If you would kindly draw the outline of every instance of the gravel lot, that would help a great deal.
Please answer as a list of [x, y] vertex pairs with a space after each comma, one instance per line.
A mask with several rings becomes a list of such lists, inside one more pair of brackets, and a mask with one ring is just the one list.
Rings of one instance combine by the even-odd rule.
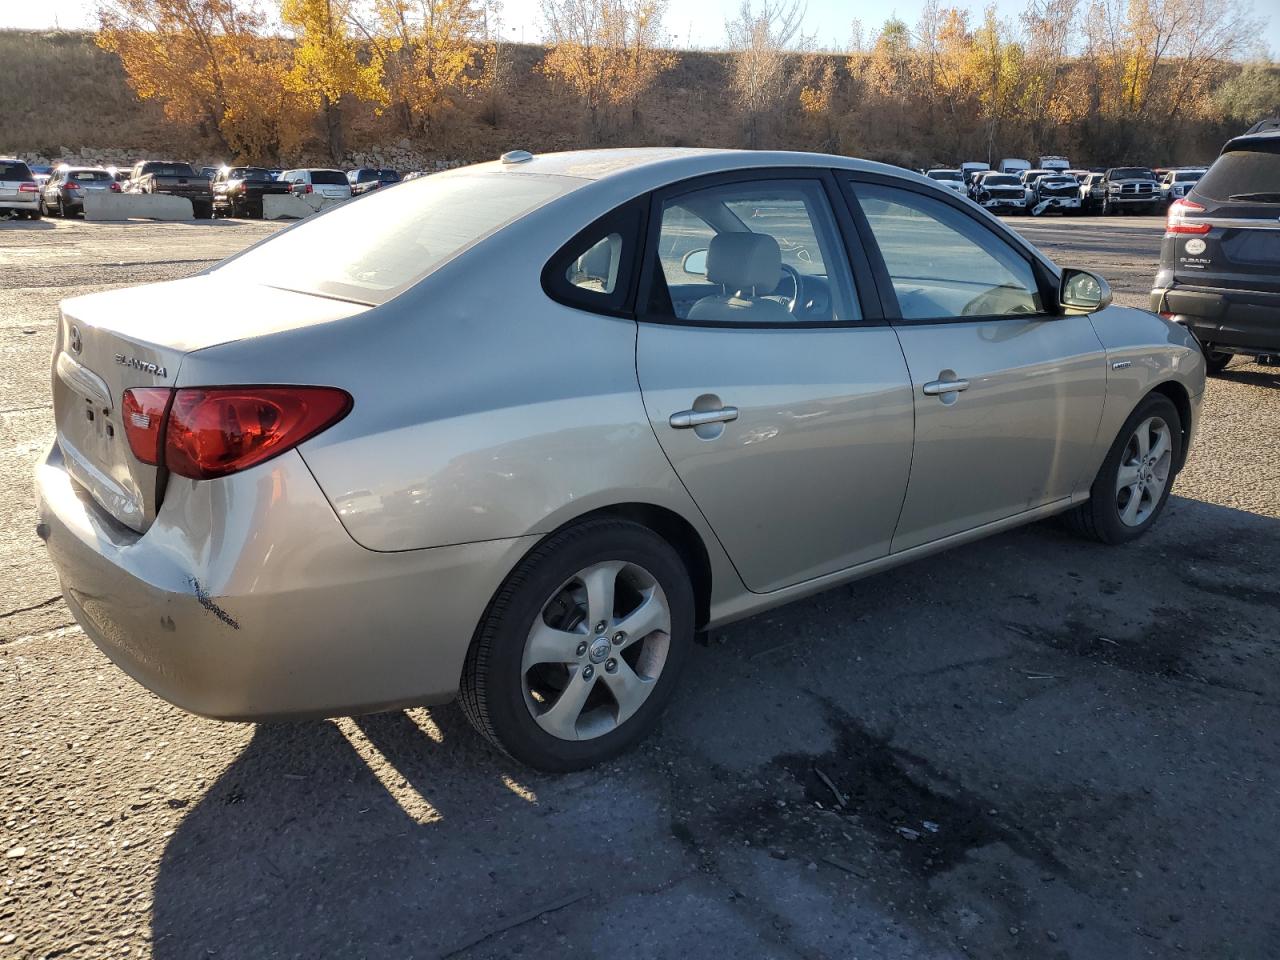
[[[48, 367], [57, 301], [92, 290], [184, 276], [273, 231], [262, 223], [99, 224], [0, 222], [0, 498], [0, 957], [626, 957], [983, 958], [1273, 957], [1280, 938], [1277, 838], [1280, 833], [1280, 369], [1238, 364], [1210, 384], [1199, 444], [1155, 533], [1119, 550], [1078, 542], [1048, 524], [1017, 531], [736, 624], [702, 645], [660, 733], [608, 768], [555, 779], [531, 774], [486, 750], [454, 707], [291, 725], [234, 726], [195, 718], [166, 705], [118, 672], [73, 625], [34, 530], [31, 469], [52, 436]], [[1011, 220], [1060, 262], [1101, 269], [1123, 303], [1144, 306], [1161, 236], [1158, 218]]]

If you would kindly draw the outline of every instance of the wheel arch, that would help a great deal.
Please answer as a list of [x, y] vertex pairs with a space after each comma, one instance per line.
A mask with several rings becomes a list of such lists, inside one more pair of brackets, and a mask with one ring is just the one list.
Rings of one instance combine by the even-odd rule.
[[1187, 459], [1192, 431], [1192, 421], [1193, 413], [1189, 394], [1182, 384], [1174, 380], [1166, 380], [1154, 386], [1146, 395], [1159, 394], [1164, 396], [1172, 402], [1179, 415], [1181, 438], [1179, 460], [1176, 469], [1181, 470]]

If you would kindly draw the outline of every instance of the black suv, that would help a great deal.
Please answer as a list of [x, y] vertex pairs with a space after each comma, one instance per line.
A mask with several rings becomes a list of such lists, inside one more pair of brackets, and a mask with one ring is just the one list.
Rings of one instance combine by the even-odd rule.
[[1263, 362], [1280, 362], [1280, 126], [1269, 129], [1260, 124], [1256, 131], [1229, 140], [1216, 161], [1185, 197], [1170, 204], [1158, 271], [1151, 295], [1151, 309], [1186, 325], [1200, 341], [1212, 373], [1220, 372], [1235, 354], [1253, 355]]

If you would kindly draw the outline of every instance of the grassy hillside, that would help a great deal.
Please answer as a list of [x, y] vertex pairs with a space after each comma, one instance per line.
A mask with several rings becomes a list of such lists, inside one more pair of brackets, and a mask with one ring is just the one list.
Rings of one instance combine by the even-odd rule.
[[[0, 151], [54, 159], [85, 148], [87, 157], [120, 151], [107, 162], [125, 162], [138, 153], [162, 154], [204, 162], [229, 161], [191, 125], [167, 121], [159, 104], [140, 101], [131, 93], [118, 58], [97, 48], [90, 33], [0, 31]], [[1116, 133], [1088, 118], [1070, 126], [1051, 127], [1035, 141], [1027, 130], [1010, 125], [991, 144], [977, 117], [951, 117], [949, 125], [917, 103], [896, 109], [863, 104], [851, 86], [842, 56], [837, 58], [838, 110], [821, 120], [804, 116], [794, 101], [768, 122], [760, 146], [810, 150], [829, 150], [916, 167], [993, 156], [1034, 156], [1034, 150], [1067, 154], [1080, 165], [1118, 162], [1185, 163], [1209, 160], [1238, 125], [1181, 119], [1175, 124], [1151, 124], [1124, 141], [1147, 145], [1124, 148], [1134, 156], [1114, 156]], [[510, 81], [495, 118], [483, 102], [464, 102], [435, 119], [427, 133], [410, 136], [367, 103], [344, 103], [349, 154], [337, 162], [375, 160], [403, 167], [428, 167], [435, 161], [483, 160], [515, 147], [545, 151], [587, 146], [585, 113], [574, 99], [535, 69], [547, 51], [536, 44], [511, 47]], [[611, 118], [600, 145], [745, 146], [744, 123], [728, 97], [731, 54], [682, 50], [677, 67], [662, 76], [634, 118], [629, 113]], [[262, 163], [330, 163], [317, 129], [314, 140], [291, 156], [240, 158]]]

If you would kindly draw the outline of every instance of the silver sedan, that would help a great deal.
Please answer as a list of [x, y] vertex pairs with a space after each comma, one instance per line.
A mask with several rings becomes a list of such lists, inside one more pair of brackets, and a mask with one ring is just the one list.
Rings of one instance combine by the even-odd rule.
[[57, 438], [38, 472], [40, 528], [71, 609], [92, 640], [123, 669], [168, 701], [227, 720], [338, 715], [460, 699], [479, 731], [515, 758], [546, 770], [575, 769], [618, 753], [650, 730], [671, 694], [696, 632], [1054, 513], [1103, 544], [1126, 544], [1156, 522], [1194, 436], [1204, 387], [1205, 360], [1189, 333], [1151, 313], [1111, 305], [1106, 281], [1086, 271], [1061, 269], [976, 205], [922, 176], [846, 158], [805, 154], [653, 149], [506, 156], [500, 161], [421, 178], [305, 221], [193, 278], [64, 301], [52, 369]]

